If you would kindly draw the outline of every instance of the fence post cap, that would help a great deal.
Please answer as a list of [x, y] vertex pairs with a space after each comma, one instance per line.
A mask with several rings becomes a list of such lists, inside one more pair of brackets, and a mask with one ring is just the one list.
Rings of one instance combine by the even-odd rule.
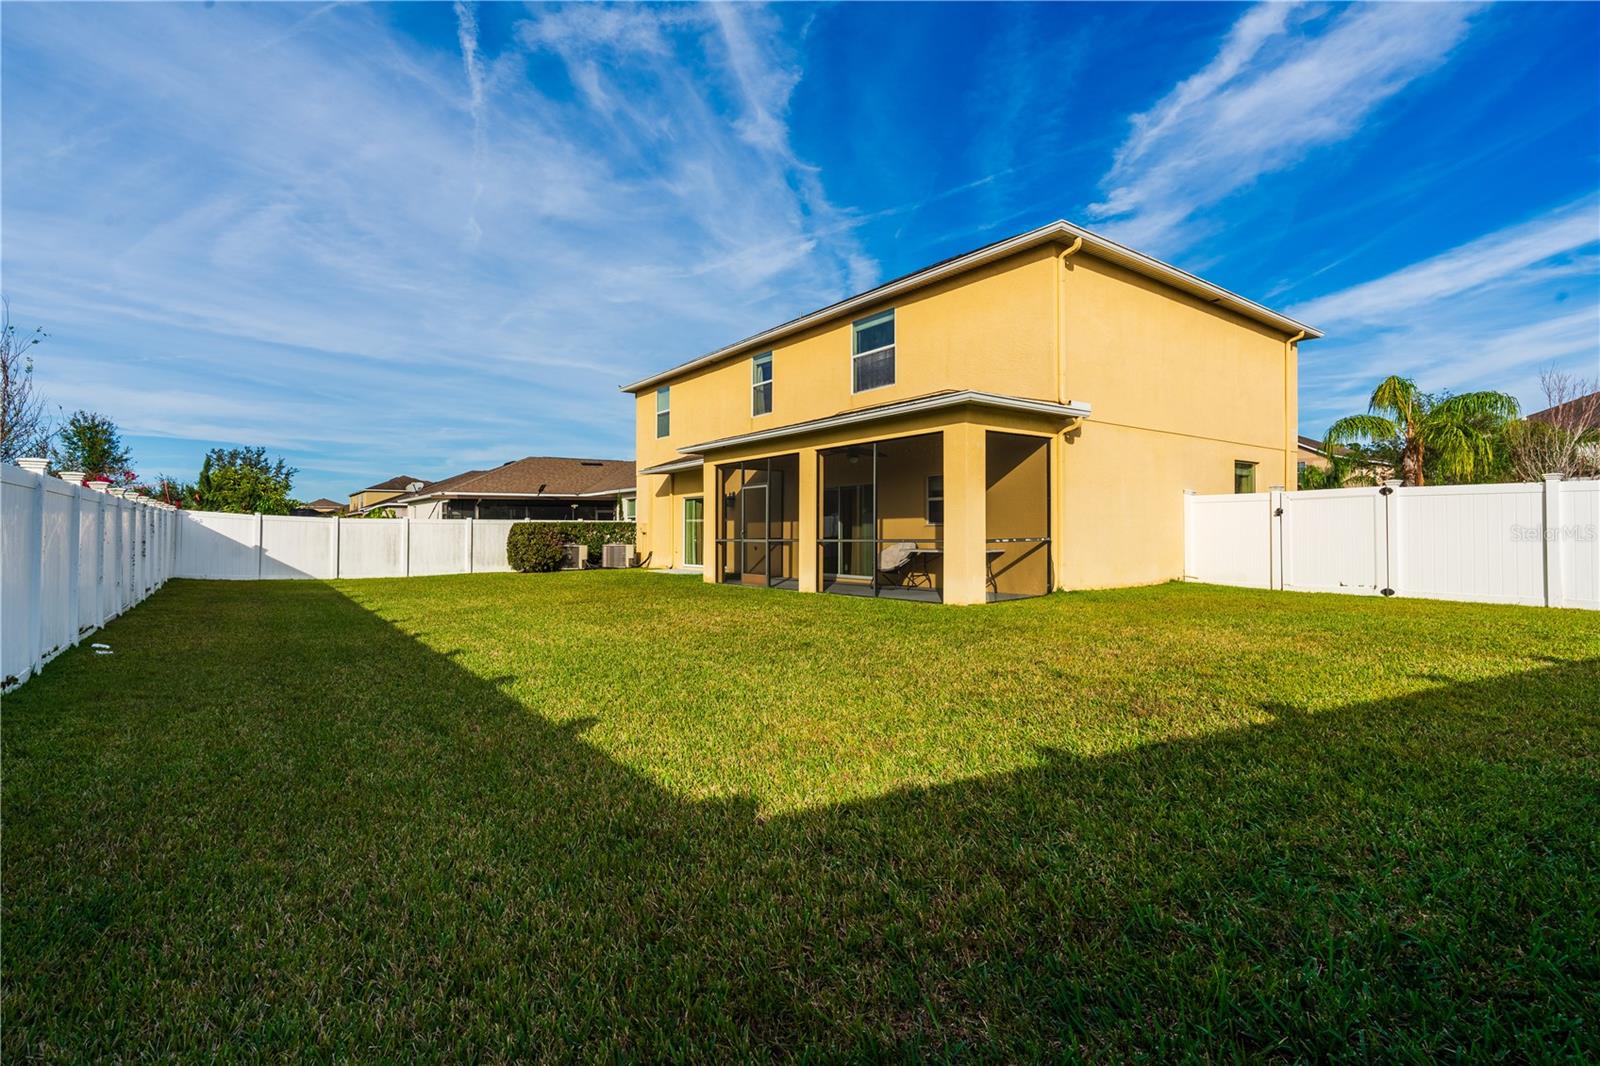
[[1383, 480], [1383, 484], [1389, 487], [1394, 488], [1403, 487], [1404, 483], [1403, 479], [1394, 478]]
[[58, 471], [56, 476], [60, 479], [71, 484], [80, 486], [84, 483], [85, 472], [81, 471], [72, 470], [70, 471]]
[[110, 482], [106, 479], [102, 477], [90, 478], [85, 484], [85, 486], [95, 491], [103, 493], [107, 492], [110, 486]]
[[1547, 482], [1556, 481], [1560, 481], [1564, 479], [1564, 474], [1560, 472], [1547, 472], [1543, 474], [1543, 480]]
[[23, 457], [16, 460], [17, 465], [28, 472], [43, 476], [48, 472], [49, 459], [40, 457]]

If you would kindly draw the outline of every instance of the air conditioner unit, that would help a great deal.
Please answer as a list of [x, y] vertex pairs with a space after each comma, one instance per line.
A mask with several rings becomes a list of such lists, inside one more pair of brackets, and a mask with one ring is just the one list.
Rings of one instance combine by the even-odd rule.
[[602, 555], [602, 567], [607, 568], [630, 568], [633, 564], [634, 546], [626, 543], [603, 544]]
[[571, 543], [564, 545], [564, 557], [562, 569], [567, 570], [581, 570], [585, 562], [587, 549], [584, 544]]

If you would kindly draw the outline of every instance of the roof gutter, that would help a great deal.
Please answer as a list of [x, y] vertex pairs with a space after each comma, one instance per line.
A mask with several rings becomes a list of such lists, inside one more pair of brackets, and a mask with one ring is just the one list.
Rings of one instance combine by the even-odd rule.
[[907, 415], [970, 405], [1048, 415], [1065, 420], [1090, 417], [1090, 404], [1071, 401], [1060, 403], [967, 390], [940, 394], [908, 401], [855, 411], [678, 448], [679, 453], [693, 454], [781, 439], [853, 425], [883, 421]]

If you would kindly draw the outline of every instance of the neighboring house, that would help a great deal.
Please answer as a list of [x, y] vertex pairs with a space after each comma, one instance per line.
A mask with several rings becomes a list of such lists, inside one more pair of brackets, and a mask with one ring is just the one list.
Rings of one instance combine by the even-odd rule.
[[1531, 421], [1539, 421], [1567, 427], [1579, 433], [1600, 429], [1600, 392], [1591, 392], [1574, 398], [1563, 403], [1530, 414], [1525, 417]]
[[346, 506], [326, 498], [321, 498], [295, 508], [291, 513], [296, 516], [337, 516], [343, 514]]
[[409, 492], [414, 492], [426, 483], [418, 479], [407, 476], [397, 476], [350, 494], [348, 511], [353, 514], [360, 514]]
[[[1330, 465], [1329, 454], [1322, 441], [1302, 435], [1298, 435], [1298, 450], [1297, 473], [1309, 467], [1327, 470]], [[1392, 476], [1392, 469], [1388, 464], [1360, 462], [1355, 467], [1361, 472], [1358, 479], [1353, 471], [1345, 480], [1346, 485], [1356, 482], [1364, 484], [1374, 484]], [[1335, 453], [1340, 456], [1347, 456], [1351, 453], [1348, 448], [1336, 445]]]
[[705, 580], [970, 603], [1061, 589], [1154, 583], [1183, 576], [1183, 491], [1213, 492], [1296, 484], [1297, 344], [1319, 331], [1077, 226], [1059, 221], [918, 271], [624, 387], [636, 397], [640, 554], [650, 567], [701, 567]]
[[[1600, 427], [1600, 392], [1590, 392], [1554, 406], [1526, 415], [1527, 420], [1542, 422], [1563, 428], [1582, 438], [1585, 434], [1593, 435]], [[1594, 442], [1591, 435], [1589, 442], [1580, 445], [1577, 455], [1578, 464], [1577, 475], [1590, 477], [1600, 475], [1600, 442]]]
[[411, 518], [466, 518], [544, 520], [632, 520], [634, 516], [635, 463], [623, 460], [546, 457], [529, 457], [486, 470], [472, 470], [420, 487], [391, 501], [389, 506], [405, 509]]
[[1328, 454], [1321, 441], [1302, 435], [1298, 435], [1298, 445], [1297, 470], [1303, 470], [1310, 467], [1326, 470], [1330, 464]]

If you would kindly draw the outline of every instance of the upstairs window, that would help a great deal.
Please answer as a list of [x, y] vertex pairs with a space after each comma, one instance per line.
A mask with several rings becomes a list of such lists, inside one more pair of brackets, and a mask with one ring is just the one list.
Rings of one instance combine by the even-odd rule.
[[656, 390], [656, 434], [659, 439], [668, 436], [670, 428], [670, 387], [661, 387]]
[[752, 361], [752, 416], [767, 415], [772, 410], [773, 388], [773, 354], [769, 352], [754, 357]]
[[1234, 490], [1236, 494], [1254, 493], [1256, 489], [1256, 470], [1257, 464], [1252, 462], [1236, 461], [1234, 465]]
[[852, 389], [856, 393], [895, 384], [895, 324], [893, 309], [857, 321], [853, 324]]

